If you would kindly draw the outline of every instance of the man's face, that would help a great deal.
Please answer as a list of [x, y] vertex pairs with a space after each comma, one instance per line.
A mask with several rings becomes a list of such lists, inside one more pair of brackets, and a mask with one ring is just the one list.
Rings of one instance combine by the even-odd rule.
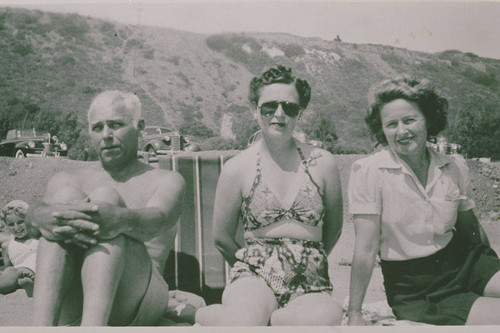
[[92, 141], [96, 148], [100, 159], [103, 166], [118, 166], [137, 158], [138, 140], [140, 129], [135, 128], [133, 124], [133, 118], [131, 112], [122, 107], [116, 108], [109, 107], [108, 105], [96, 105], [91, 111], [89, 115], [89, 131]]

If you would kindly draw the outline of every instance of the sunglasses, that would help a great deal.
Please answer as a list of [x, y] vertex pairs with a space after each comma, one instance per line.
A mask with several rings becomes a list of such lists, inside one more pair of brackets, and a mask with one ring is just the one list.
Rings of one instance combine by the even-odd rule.
[[289, 117], [295, 117], [298, 115], [301, 108], [298, 104], [292, 102], [282, 101], [270, 101], [266, 102], [259, 106], [260, 112], [262, 116], [268, 117], [274, 115], [274, 114], [280, 104], [285, 114]]

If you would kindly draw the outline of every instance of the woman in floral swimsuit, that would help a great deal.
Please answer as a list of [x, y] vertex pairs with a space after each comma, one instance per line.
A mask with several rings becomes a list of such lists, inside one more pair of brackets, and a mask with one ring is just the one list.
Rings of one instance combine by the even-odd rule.
[[[221, 304], [199, 309], [195, 320], [202, 325], [339, 325], [341, 320], [341, 307], [331, 298], [332, 286], [328, 273], [327, 257], [339, 238], [342, 227], [342, 201], [340, 180], [336, 160], [329, 152], [295, 140], [292, 134], [310, 99], [310, 88], [308, 82], [293, 76], [290, 69], [276, 65], [251, 81], [249, 97], [263, 137], [246, 150], [225, 164], [218, 182], [214, 211], [214, 237], [216, 246], [231, 266], [229, 286], [224, 291]], [[235, 236], [240, 216], [243, 224], [245, 245], [237, 244]]]

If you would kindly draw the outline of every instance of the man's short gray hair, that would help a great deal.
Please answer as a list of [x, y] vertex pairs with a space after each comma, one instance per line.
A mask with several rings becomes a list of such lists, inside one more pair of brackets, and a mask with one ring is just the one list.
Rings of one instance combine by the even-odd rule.
[[87, 114], [89, 120], [90, 113], [98, 106], [108, 107], [117, 110], [117, 109], [125, 111], [132, 116], [133, 124], [136, 129], [139, 121], [142, 117], [142, 112], [141, 103], [139, 99], [135, 94], [116, 90], [109, 90], [98, 94], [93, 100]]

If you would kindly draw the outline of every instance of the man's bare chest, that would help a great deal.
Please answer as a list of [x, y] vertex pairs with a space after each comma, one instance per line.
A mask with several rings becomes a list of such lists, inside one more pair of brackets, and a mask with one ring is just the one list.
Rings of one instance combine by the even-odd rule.
[[128, 208], [140, 208], [145, 207], [150, 198], [153, 196], [157, 188], [157, 184], [151, 180], [151, 177], [138, 176], [127, 180], [118, 181], [112, 178], [109, 174], [103, 173], [97, 173], [80, 180], [82, 189], [88, 194], [100, 187], [108, 187], [114, 189], [121, 196]]

